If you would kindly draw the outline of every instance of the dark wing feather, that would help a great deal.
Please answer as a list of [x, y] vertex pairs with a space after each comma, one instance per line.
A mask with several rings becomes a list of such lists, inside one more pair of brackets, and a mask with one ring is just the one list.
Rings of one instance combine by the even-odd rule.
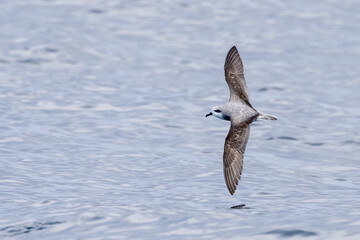
[[230, 101], [239, 101], [240, 99], [249, 104], [249, 99], [248, 90], [244, 76], [243, 66], [242, 61], [236, 47], [234, 45], [229, 51], [227, 54], [224, 67], [225, 73], [225, 79], [229, 87], [230, 91]]
[[250, 124], [233, 125], [232, 123], [228, 134], [225, 141], [224, 148], [223, 160], [224, 174], [226, 184], [229, 191], [233, 196], [241, 176], [243, 167], [243, 159], [247, 142], [249, 137], [250, 129]]

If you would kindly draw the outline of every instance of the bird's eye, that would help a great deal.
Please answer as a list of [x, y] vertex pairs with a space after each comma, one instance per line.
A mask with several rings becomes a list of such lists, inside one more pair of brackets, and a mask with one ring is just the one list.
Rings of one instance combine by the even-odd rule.
[[222, 111], [218, 109], [217, 109], [213, 111], [219, 113]]

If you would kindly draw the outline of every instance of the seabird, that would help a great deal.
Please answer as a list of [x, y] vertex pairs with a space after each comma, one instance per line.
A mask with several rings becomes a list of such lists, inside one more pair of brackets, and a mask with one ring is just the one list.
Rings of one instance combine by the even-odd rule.
[[224, 176], [227, 187], [231, 195], [233, 195], [241, 177], [243, 166], [243, 159], [247, 142], [249, 137], [251, 123], [256, 120], [277, 120], [277, 117], [271, 115], [262, 113], [254, 109], [250, 103], [248, 89], [245, 81], [242, 61], [236, 47], [234, 45], [227, 54], [224, 66], [225, 74], [225, 79], [228, 85], [230, 92], [230, 98], [228, 103], [213, 107], [210, 113], [206, 114], [207, 117], [212, 115], [226, 121], [230, 121], [231, 123], [230, 129], [225, 140], [223, 158], [223, 164]]

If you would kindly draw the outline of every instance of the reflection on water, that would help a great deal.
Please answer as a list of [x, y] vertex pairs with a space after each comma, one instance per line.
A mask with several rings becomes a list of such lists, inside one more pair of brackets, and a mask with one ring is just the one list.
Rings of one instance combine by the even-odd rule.
[[[255, 239], [287, 237], [342, 239], [359, 237], [359, 164], [360, 144], [359, 109], [360, 71], [358, 65], [360, 58], [359, 5], [357, 1], [321, 1], [317, 2], [266, 0], [258, 2], [242, 1], [155, 1], [77, 1], [16, 0], [2, 2], [0, 50], [0, 130], [0, 238], [51, 239], [207, 239]], [[256, 109], [276, 115], [280, 119], [270, 124], [254, 123], [246, 151], [242, 179], [234, 196], [229, 195], [223, 180], [222, 165], [223, 142], [229, 127], [224, 121], [210, 121], [204, 117], [210, 107], [228, 101], [228, 91], [223, 74], [224, 55], [233, 44], [237, 46], [243, 59], [252, 104]], [[240, 209], [230, 208], [241, 203], [247, 206]]]

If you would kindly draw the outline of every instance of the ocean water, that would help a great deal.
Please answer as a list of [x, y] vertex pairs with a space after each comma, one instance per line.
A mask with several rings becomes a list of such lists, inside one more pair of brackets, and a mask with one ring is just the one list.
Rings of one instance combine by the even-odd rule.
[[[315, 239], [360, 239], [360, 14], [360, 2], [348, 0], [300, 1], [263, 0], [257, 1], [224, 1], [156, 0], [152, 1], [80, 0], [3, 0], [0, 10], [0, 239]], [[233, 45], [237, 46], [243, 61], [252, 104], [257, 110], [278, 116], [278, 121], [253, 123], [244, 161], [244, 171], [235, 195], [231, 196], [226, 188], [222, 171], [222, 150], [230, 123], [214, 118], [204, 118], [213, 106], [227, 102], [229, 93], [224, 79], [223, 66], [226, 53]], [[230, 208], [245, 203], [242, 209]]]

